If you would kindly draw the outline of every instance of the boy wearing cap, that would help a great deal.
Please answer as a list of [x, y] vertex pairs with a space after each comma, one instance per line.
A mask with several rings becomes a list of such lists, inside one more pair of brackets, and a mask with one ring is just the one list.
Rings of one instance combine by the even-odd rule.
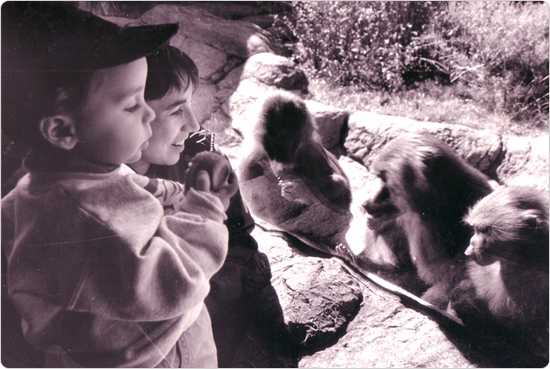
[[138, 160], [151, 134], [150, 124], [155, 115], [143, 99], [147, 68], [145, 56], [161, 47], [178, 30], [176, 25], [146, 26], [125, 29], [68, 5], [60, 4], [11, 2], [2, 5], [2, 131], [31, 143], [34, 147], [23, 163], [29, 172], [2, 201], [2, 246], [8, 258], [7, 275], [9, 295], [21, 316], [23, 333], [29, 343], [47, 352], [57, 352], [63, 366], [112, 367], [214, 367], [217, 363], [209, 316], [203, 302], [209, 290], [209, 279], [221, 266], [227, 252], [227, 230], [223, 223], [225, 209], [237, 187], [231, 183], [218, 192], [210, 192], [209, 177], [203, 172], [198, 190], [191, 189], [179, 205], [182, 210], [166, 216], [160, 203], [146, 188], [151, 183], [121, 164]]

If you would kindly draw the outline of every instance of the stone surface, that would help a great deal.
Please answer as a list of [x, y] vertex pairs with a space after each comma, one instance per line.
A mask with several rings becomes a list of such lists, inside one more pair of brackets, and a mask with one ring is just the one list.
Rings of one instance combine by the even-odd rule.
[[306, 93], [308, 86], [308, 81], [304, 73], [298, 68], [296, 64], [291, 61], [287, 58], [267, 52], [262, 53], [256, 53], [247, 60], [245, 68], [241, 79], [254, 78], [263, 84], [270, 86], [275, 86], [287, 90], [296, 90]]
[[547, 192], [549, 187], [548, 136], [534, 138], [524, 137], [503, 137], [490, 132], [475, 130], [464, 126], [415, 121], [410, 119], [390, 116], [384, 116], [363, 112], [358, 112], [351, 115], [348, 123], [349, 131], [344, 144], [350, 157], [361, 162], [368, 167], [374, 158], [384, 145], [394, 138], [403, 133], [425, 131], [433, 134], [448, 144], [461, 156], [473, 166], [479, 169], [500, 184], [510, 184], [535, 186]]
[[349, 132], [344, 145], [352, 158], [360, 160], [368, 167], [384, 145], [401, 134], [409, 132], [416, 132], [425, 131], [433, 134], [452, 147], [471, 164], [487, 173], [500, 154], [501, 138], [497, 135], [487, 132], [476, 131], [465, 126], [426, 122], [422, 122], [400, 117], [384, 116], [362, 112], [356, 112], [350, 116], [348, 124]]
[[362, 368], [383, 367], [387, 368], [398, 367], [470, 367], [471, 363], [446, 336], [436, 322], [417, 312], [405, 307], [397, 298], [374, 286], [365, 286], [365, 296], [359, 314], [348, 326], [346, 335], [339, 340], [336, 344], [324, 350], [302, 358], [300, 362], [300, 367], [351, 367]]
[[[293, 339], [304, 337], [304, 329], [310, 345], [300, 345], [298, 351], [299, 367], [443, 367], [494, 366], [492, 362], [473, 349], [450, 330], [441, 328], [453, 322], [443, 320], [443, 325], [438, 324], [442, 317], [423, 313], [401, 302], [400, 298], [369, 280], [347, 272], [340, 262], [320, 256], [296, 240], [285, 236], [277, 231], [265, 230], [269, 225], [263, 223], [263, 227], [256, 227], [252, 234], [258, 242], [261, 251], [269, 256], [272, 274], [272, 283], [277, 293], [285, 319], [293, 327], [303, 327]], [[347, 305], [350, 310], [354, 307], [358, 310], [349, 315], [342, 307]], [[323, 303], [329, 308], [328, 312], [321, 313]], [[314, 339], [321, 333], [324, 338], [321, 342]], [[336, 324], [343, 326], [342, 331], [338, 331]], [[333, 337], [324, 336], [331, 332]]]
[[347, 129], [349, 114], [347, 111], [328, 106], [312, 100], [306, 100], [306, 105], [310, 113], [314, 118], [320, 134], [322, 142], [324, 147], [329, 150], [342, 145], [347, 133]]
[[499, 180], [506, 184], [513, 185], [524, 185], [535, 186], [543, 190], [548, 194], [549, 186], [549, 147], [550, 137], [548, 135], [536, 138], [522, 137], [511, 137], [507, 136], [503, 137], [503, 158], [501, 163], [496, 170]]
[[[354, 318], [358, 311], [362, 298], [361, 289], [358, 282], [345, 273], [340, 265], [333, 260], [328, 260], [312, 257], [296, 258], [292, 264], [287, 262], [281, 273], [272, 279], [272, 283], [280, 298], [280, 302], [283, 307], [285, 321], [289, 326], [291, 334], [301, 348], [307, 350], [315, 350], [328, 342], [334, 341], [337, 336], [344, 333], [348, 323]], [[296, 279], [295, 275], [300, 275], [301, 279]]]

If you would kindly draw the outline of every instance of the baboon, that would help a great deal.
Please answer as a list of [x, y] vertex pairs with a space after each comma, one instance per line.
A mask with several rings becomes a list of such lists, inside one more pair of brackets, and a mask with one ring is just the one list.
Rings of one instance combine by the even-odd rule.
[[452, 292], [449, 311], [454, 311], [466, 326], [478, 331], [483, 330], [492, 332], [503, 331], [505, 336], [524, 345], [533, 353], [548, 360], [549, 342], [549, 242], [548, 199], [535, 189], [528, 187], [511, 186], [500, 188], [478, 202], [465, 217], [465, 221], [475, 232], [465, 253], [471, 258], [467, 263], [467, 278]]
[[322, 195], [332, 203], [348, 210], [351, 202], [351, 192], [348, 178], [334, 156], [323, 147], [317, 129], [304, 101], [296, 96], [289, 93], [280, 92], [273, 95], [264, 102], [262, 113], [255, 132], [257, 140], [261, 143], [268, 157], [274, 174], [279, 177], [286, 171], [291, 172], [315, 182], [316, 187], [320, 189]]
[[425, 133], [396, 138], [385, 146], [373, 163], [371, 169], [378, 177], [379, 186], [377, 191], [363, 206], [372, 217], [381, 220], [375, 223], [396, 221], [394, 227], [403, 229], [407, 240], [411, 259], [415, 266], [419, 277], [430, 287], [421, 297], [441, 309], [446, 309], [450, 292], [464, 278], [465, 266], [465, 257], [464, 253], [471, 235], [470, 230], [462, 220], [468, 209], [478, 200], [490, 193], [492, 189], [486, 176], [468, 164], [447, 145], [432, 135]]
[[250, 151], [243, 156], [238, 172], [242, 193], [251, 209], [257, 216], [302, 239], [306, 238], [318, 243], [328, 242], [331, 250], [336, 239], [343, 239], [343, 233], [349, 228], [351, 196], [351, 192], [349, 180], [335, 157], [323, 147], [315, 122], [302, 99], [290, 93], [281, 91], [268, 96], [263, 104], [252, 135], [244, 146]]

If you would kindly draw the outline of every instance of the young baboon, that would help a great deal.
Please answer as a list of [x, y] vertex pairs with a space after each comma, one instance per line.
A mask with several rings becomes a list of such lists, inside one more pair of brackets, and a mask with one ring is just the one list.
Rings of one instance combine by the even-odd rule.
[[420, 278], [431, 287], [421, 297], [441, 309], [446, 308], [450, 292], [464, 278], [465, 264], [465, 257], [463, 253], [467, 246], [471, 231], [462, 220], [469, 207], [492, 191], [491, 187], [486, 176], [468, 164], [447, 145], [435, 137], [427, 133], [400, 137], [387, 144], [372, 164], [371, 169], [378, 176], [379, 184], [378, 191], [363, 205], [371, 216], [385, 222], [396, 220], [396, 229], [402, 228], [408, 241], [410, 255]]
[[503, 329], [504, 335], [526, 346], [536, 355], [548, 359], [549, 337], [549, 242], [548, 199], [535, 189], [527, 187], [512, 186], [500, 188], [480, 201], [473, 207], [465, 218], [466, 223], [472, 227], [475, 232], [465, 253], [472, 259], [467, 262], [467, 278], [452, 292], [450, 308], [465, 324], [477, 331], [484, 329], [493, 332]]
[[244, 146], [250, 151], [243, 155], [238, 172], [242, 192], [253, 213], [284, 230], [302, 238], [315, 239], [322, 243], [328, 239], [343, 239], [343, 233], [349, 228], [351, 196], [349, 180], [335, 157], [323, 147], [314, 120], [302, 99], [290, 93], [281, 91], [270, 95], [263, 103], [253, 134]]
[[262, 145], [269, 159], [274, 174], [279, 177], [285, 170], [311, 180], [319, 187], [322, 196], [344, 209], [349, 209], [351, 201], [351, 191], [349, 185], [349, 180], [335, 157], [323, 147], [317, 129], [304, 101], [291, 93], [279, 92], [269, 97], [264, 103], [261, 116], [256, 128], [256, 138]]

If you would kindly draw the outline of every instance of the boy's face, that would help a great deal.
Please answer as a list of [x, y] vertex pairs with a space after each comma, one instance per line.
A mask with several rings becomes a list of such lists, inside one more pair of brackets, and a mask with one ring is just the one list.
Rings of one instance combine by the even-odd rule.
[[104, 164], [119, 164], [138, 161], [141, 156], [141, 151], [147, 147], [147, 142], [152, 133], [150, 125], [155, 116], [154, 111], [144, 102], [144, 91], [147, 72], [147, 65], [145, 57], [130, 63], [104, 69], [98, 71], [85, 104], [76, 117], [76, 134], [78, 141], [75, 149], [81, 157], [93, 162]]
[[153, 134], [149, 141], [149, 145], [142, 153], [142, 162], [146, 162], [150, 164], [167, 165], [173, 165], [179, 161], [181, 152], [184, 150], [184, 141], [188, 138], [189, 134], [197, 131], [200, 127], [193, 112], [191, 102], [193, 92], [192, 85], [185, 91], [174, 89], [170, 90], [165, 96], [159, 99], [147, 102], [155, 112], [156, 117], [151, 124]]

